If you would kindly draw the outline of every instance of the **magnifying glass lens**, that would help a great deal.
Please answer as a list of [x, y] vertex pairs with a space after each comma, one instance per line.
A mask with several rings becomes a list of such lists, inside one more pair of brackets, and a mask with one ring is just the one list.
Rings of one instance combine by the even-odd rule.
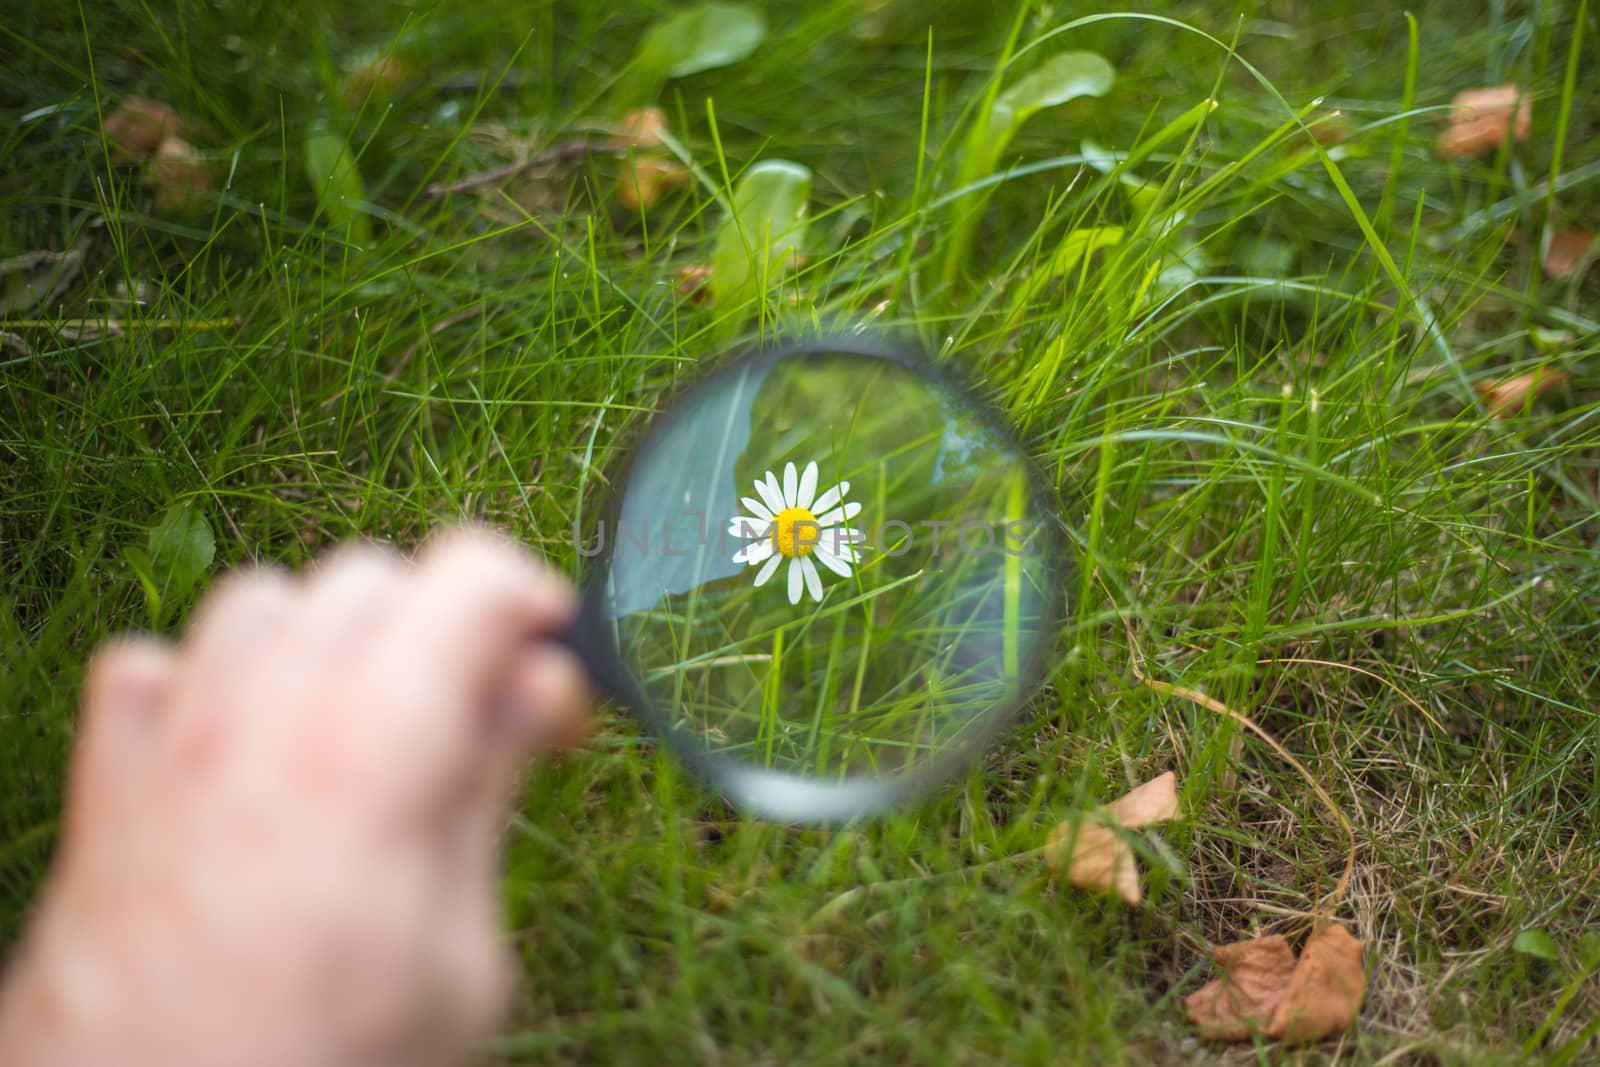
[[603, 601], [621, 661], [656, 728], [739, 801], [772, 816], [791, 819], [848, 817], [892, 802], [919, 779], [940, 775], [1002, 724], [1033, 684], [1061, 593], [1055, 577], [1056, 541], [1030, 465], [1003, 425], [961, 387], [918, 362], [823, 347], [745, 359], [690, 390], [652, 427], [636, 451], [611, 527], [598, 532], [609, 554]]

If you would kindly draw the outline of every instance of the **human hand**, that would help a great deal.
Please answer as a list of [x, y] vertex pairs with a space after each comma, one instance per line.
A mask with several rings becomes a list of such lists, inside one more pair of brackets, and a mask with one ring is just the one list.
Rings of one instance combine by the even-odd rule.
[[579, 663], [559, 646], [534, 639], [558, 634], [576, 614], [576, 599], [568, 583], [508, 544], [484, 532], [457, 532], [430, 546], [414, 566], [377, 547], [344, 548], [303, 580], [272, 571], [231, 575], [203, 601], [182, 641], [125, 640], [103, 648], [90, 664], [57, 864], [0, 1003], [0, 1061], [15, 1067], [37, 1064], [416, 1064], [449, 1062], [493, 1028], [512, 974], [497, 930], [496, 847], [517, 771], [532, 753], [575, 738], [591, 699]]

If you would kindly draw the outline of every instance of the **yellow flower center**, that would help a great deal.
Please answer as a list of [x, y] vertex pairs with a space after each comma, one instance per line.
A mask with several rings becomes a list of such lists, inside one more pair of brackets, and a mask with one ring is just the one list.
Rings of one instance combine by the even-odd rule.
[[775, 516], [772, 527], [772, 535], [776, 550], [784, 556], [792, 558], [809, 554], [819, 539], [820, 529], [815, 515], [807, 508], [791, 507], [781, 511]]

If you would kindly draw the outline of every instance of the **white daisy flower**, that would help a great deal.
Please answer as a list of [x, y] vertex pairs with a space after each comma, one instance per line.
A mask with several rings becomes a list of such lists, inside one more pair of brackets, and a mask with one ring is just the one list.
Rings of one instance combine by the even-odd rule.
[[733, 562], [759, 567], [753, 585], [762, 587], [777, 571], [785, 558], [789, 560], [787, 591], [791, 604], [799, 604], [803, 587], [820, 604], [823, 592], [817, 561], [843, 579], [852, 576], [851, 565], [860, 561], [858, 545], [865, 541], [861, 531], [842, 525], [860, 513], [862, 504], [845, 500], [850, 484], [845, 480], [818, 495], [818, 464], [812, 460], [800, 474], [793, 462], [786, 463], [781, 482], [772, 470], [754, 482], [757, 496], [740, 499], [747, 512], [730, 519], [728, 534], [750, 541], [733, 555]]

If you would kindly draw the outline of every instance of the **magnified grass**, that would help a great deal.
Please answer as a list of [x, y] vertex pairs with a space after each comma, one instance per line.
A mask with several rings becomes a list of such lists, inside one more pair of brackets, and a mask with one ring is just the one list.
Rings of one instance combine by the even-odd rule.
[[[662, 430], [645, 440], [626, 486], [620, 521], [663, 523], [658, 556], [633, 558], [619, 546], [611, 568], [619, 648], [661, 714], [717, 757], [819, 778], [910, 774], [959, 749], [1014, 709], [1022, 695], [1022, 664], [1050, 640], [1045, 607], [1054, 597], [1048, 537], [1038, 536], [1046, 518], [1029, 499], [1025, 459], [945, 381], [876, 357], [802, 356], [740, 372], [682, 398]], [[729, 544], [695, 545], [693, 567], [674, 566], [665, 547], [674, 503], [730, 500], [755, 478], [820, 456], [825, 485], [846, 482], [873, 505], [846, 525], [869, 531], [847, 580], [829, 573], [825, 601], [791, 603], [778, 580], [757, 588], [744, 566], [728, 567]], [[817, 532], [822, 541], [843, 536], [841, 527]], [[707, 526], [720, 531], [726, 523], [717, 515]]]

